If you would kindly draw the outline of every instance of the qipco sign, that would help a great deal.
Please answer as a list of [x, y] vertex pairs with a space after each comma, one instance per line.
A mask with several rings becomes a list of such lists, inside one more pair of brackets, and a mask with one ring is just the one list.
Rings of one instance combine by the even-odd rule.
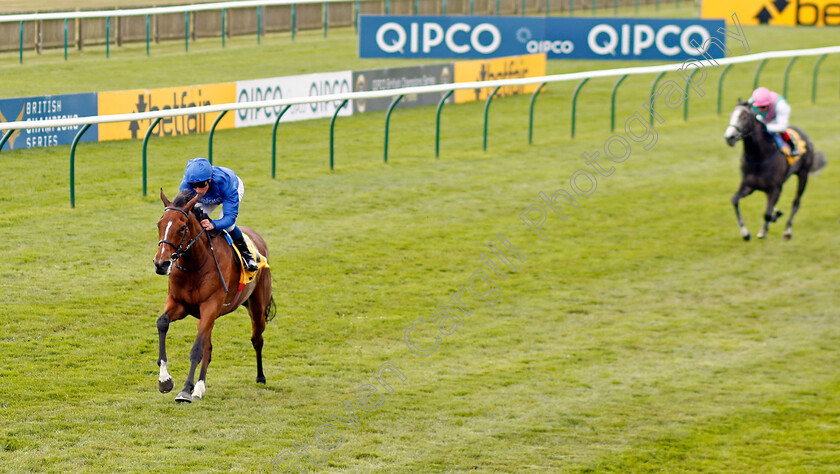
[[[541, 53], [546, 53], [548, 59], [671, 60], [683, 60], [707, 55], [717, 58], [722, 57], [725, 43], [724, 20], [698, 20], [676, 19], [512, 17], [416, 16], [361, 15], [359, 25], [359, 56], [365, 58], [386, 57], [475, 59]], [[713, 42], [719, 47], [705, 52]]]
[[445, 25], [435, 21], [410, 22], [407, 26], [398, 22], [390, 21], [383, 24], [376, 29], [375, 38], [376, 45], [379, 50], [387, 54], [412, 55], [429, 56], [433, 58], [432, 49], [442, 50], [443, 55], [468, 55], [472, 52], [482, 55], [491, 55], [498, 50], [502, 40], [500, 31], [495, 25], [488, 23], [473, 25], [463, 22]]
[[691, 25], [684, 28], [671, 24], [665, 25], [657, 29], [648, 24], [623, 24], [618, 28], [609, 24], [599, 24], [591, 29], [587, 38], [587, 43], [590, 50], [598, 55], [620, 55], [624, 58], [629, 57], [642, 57], [649, 49], [654, 48], [659, 54], [670, 57], [686, 54], [693, 56], [702, 55], [705, 50], [702, 46], [710, 39], [711, 33], [702, 25]]

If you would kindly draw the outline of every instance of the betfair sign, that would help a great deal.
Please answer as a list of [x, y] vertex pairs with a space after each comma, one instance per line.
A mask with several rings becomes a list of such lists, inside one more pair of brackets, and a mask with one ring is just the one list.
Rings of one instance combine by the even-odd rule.
[[795, 26], [840, 26], [840, 0], [796, 0], [792, 1], [784, 0], [704, 0], [702, 6], [702, 17], [707, 19], [718, 18], [726, 18], [727, 22], [731, 23], [733, 13], [737, 14], [740, 23], [756, 25], [761, 24]]

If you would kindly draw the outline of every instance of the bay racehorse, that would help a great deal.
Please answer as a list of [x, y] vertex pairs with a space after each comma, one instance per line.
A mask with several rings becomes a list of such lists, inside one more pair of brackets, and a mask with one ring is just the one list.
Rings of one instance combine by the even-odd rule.
[[738, 189], [732, 197], [732, 201], [743, 240], [749, 240], [751, 235], [742, 218], [739, 207], [739, 201], [756, 190], [766, 193], [767, 203], [764, 215], [764, 225], [756, 237], [765, 238], [768, 232], [769, 224], [776, 221], [783, 213], [775, 207], [787, 179], [793, 175], [797, 175], [798, 187], [783, 237], [787, 240], [792, 238], [793, 219], [799, 208], [809, 175], [817, 172], [827, 164], [825, 154], [815, 151], [813, 144], [803, 131], [795, 127], [790, 127], [800, 135], [804, 144], [799, 146], [803, 153], [796, 161], [790, 164], [785, 154], [779, 147], [772, 135], [767, 130], [765, 124], [758, 120], [750, 105], [739, 100], [731, 115], [730, 121], [724, 135], [728, 146], [734, 146], [740, 139], [744, 145], [741, 161], [742, 180]]
[[[159, 336], [159, 389], [163, 394], [172, 390], [174, 383], [167, 369], [166, 336], [170, 323], [191, 315], [198, 319], [198, 332], [190, 354], [190, 368], [183, 390], [176, 396], [176, 401], [188, 402], [202, 398], [206, 390], [205, 379], [212, 352], [211, 334], [217, 317], [233, 311], [241, 305], [247, 307], [252, 323], [252, 344], [256, 352], [257, 383], [266, 383], [262, 363], [263, 332], [268, 319], [273, 315], [273, 299], [271, 293], [271, 277], [269, 268], [260, 268], [255, 279], [239, 291], [241, 266], [232, 249], [218, 232], [205, 232], [194, 212], [202, 212], [194, 208], [199, 196], [190, 190], [183, 191], [171, 203], [161, 189], [161, 199], [166, 209], [158, 222], [159, 242], [154, 264], [158, 274], [169, 275], [169, 289], [163, 313], [157, 320]], [[265, 242], [255, 231], [243, 226], [241, 230], [251, 238], [260, 253], [267, 258], [268, 250]], [[194, 384], [195, 370], [200, 362], [201, 366], [198, 382]]]

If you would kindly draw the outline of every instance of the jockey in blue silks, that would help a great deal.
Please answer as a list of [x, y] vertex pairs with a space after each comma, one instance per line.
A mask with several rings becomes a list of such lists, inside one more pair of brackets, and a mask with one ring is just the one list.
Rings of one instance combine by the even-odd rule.
[[764, 87], [758, 87], [753, 93], [748, 103], [752, 106], [758, 120], [765, 124], [767, 131], [771, 133], [778, 145], [780, 150], [783, 150], [783, 140], [790, 144], [790, 152], [791, 156], [797, 156], [802, 153], [797, 149], [795, 142], [786, 131], [789, 125], [789, 120], [791, 108], [783, 96]]
[[197, 193], [200, 197], [195, 206], [204, 211], [208, 216], [218, 205], [222, 205], [221, 215], [218, 220], [203, 219], [201, 223], [202, 227], [207, 230], [219, 229], [227, 231], [242, 256], [247, 271], [254, 271], [258, 270], [258, 265], [248, 249], [242, 233], [235, 223], [238, 215], [239, 205], [244, 193], [244, 186], [233, 170], [225, 167], [213, 166], [208, 160], [198, 157], [188, 161], [180, 187], [181, 191], [190, 189]]

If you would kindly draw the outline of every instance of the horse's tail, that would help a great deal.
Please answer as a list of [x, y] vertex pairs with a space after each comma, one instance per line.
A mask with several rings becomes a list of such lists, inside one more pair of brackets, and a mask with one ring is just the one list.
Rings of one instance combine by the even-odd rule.
[[818, 175], [822, 169], [826, 167], [827, 163], [827, 159], [824, 152], [820, 151], [815, 151], [812, 165], [809, 171], [809, 175], [814, 176]]
[[266, 309], [266, 313], [265, 316], [266, 320], [266, 324], [272, 320], [276, 315], [276, 304], [274, 299], [272, 295], [268, 306]]

